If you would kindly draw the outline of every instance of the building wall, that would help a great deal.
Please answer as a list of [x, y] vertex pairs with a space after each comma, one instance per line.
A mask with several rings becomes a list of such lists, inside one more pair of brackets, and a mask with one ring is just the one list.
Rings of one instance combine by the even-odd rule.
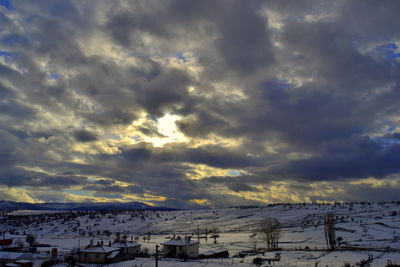
[[199, 254], [199, 244], [197, 243], [198, 244], [194, 244], [186, 247], [187, 255], [190, 258], [198, 258]]
[[185, 258], [185, 254], [187, 258], [198, 258], [199, 254], [199, 243], [188, 246], [174, 246], [164, 245], [164, 254], [166, 257], [181, 258]]
[[80, 252], [79, 255], [79, 262], [86, 263], [104, 263], [108, 254], [109, 253], [90, 253]]
[[131, 247], [127, 248], [125, 253], [131, 255], [136, 255], [140, 252], [140, 248], [142, 247], [139, 246], [135, 246], [137, 247]]

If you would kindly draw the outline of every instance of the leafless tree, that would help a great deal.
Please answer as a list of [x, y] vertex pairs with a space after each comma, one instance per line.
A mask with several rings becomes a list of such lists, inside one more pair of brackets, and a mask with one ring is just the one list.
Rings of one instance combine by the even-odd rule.
[[334, 213], [327, 213], [325, 216], [325, 228], [324, 226], [325, 237], [328, 249], [333, 250], [335, 249], [336, 240], [335, 233], [335, 218], [333, 214]]
[[281, 225], [279, 221], [275, 218], [268, 218], [266, 219], [260, 223], [260, 231], [262, 238], [266, 241], [268, 250], [271, 251], [277, 250], [279, 247], [279, 240], [281, 236]]
[[249, 242], [251, 247], [254, 252], [257, 252], [258, 246], [258, 238], [257, 233], [254, 233], [249, 236]]
[[26, 242], [29, 244], [30, 252], [33, 248], [34, 243], [35, 245], [36, 240], [36, 236], [32, 234], [28, 234], [27, 236], [26, 234]]
[[210, 238], [214, 239], [214, 244], [217, 244], [217, 237], [218, 239], [220, 237], [219, 232], [219, 231], [218, 227], [216, 227], [208, 231], [212, 234], [210, 237]]

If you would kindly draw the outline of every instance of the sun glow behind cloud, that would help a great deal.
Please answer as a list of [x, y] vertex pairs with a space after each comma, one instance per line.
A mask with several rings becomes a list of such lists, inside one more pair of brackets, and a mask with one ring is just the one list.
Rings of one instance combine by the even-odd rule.
[[157, 126], [158, 132], [164, 137], [152, 138], [146, 138], [145, 141], [153, 143], [153, 145], [157, 147], [161, 147], [168, 143], [177, 142], [186, 142], [187, 138], [179, 131], [176, 125], [176, 121], [180, 119], [180, 116], [166, 113], [163, 117], [157, 119]]
[[[137, 143], [142, 142], [151, 143], [155, 147], [162, 147], [166, 144], [171, 143], [177, 143], [186, 142], [187, 138], [179, 131], [176, 125], [176, 121], [179, 120], [180, 116], [167, 113], [162, 117], [155, 119], [150, 119], [146, 116], [144, 116], [129, 126], [125, 133], [123, 131], [119, 133], [122, 139], [129, 138], [131, 143]], [[143, 127], [147, 124], [154, 125], [154, 129], [150, 129], [154, 132], [151, 137], [145, 133], [138, 131], [138, 130]]]

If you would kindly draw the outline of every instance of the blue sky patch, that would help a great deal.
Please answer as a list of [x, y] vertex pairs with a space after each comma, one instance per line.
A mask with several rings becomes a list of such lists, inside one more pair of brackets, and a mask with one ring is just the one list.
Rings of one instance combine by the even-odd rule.
[[12, 57], [13, 57], [17, 54], [15, 52], [1, 51], [0, 52], [0, 57], [4, 57], [2, 58], [7, 62], [5, 63], [9, 63]]
[[0, 0], [0, 6], [4, 6], [6, 8], [10, 10], [12, 9], [12, 1], [10, 0]]
[[236, 176], [240, 176], [241, 174], [241, 172], [236, 170], [232, 170], [234, 171], [230, 171], [229, 174], [230, 175]]
[[386, 55], [388, 59], [393, 59], [400, 58], [400, 53], [397, 53], [398, 46], [394, 43], [387, 43], [389, 44], [382, 45], [377, 48], [377, 50], [382, 52]]
[[186, 57], [184, 56], [183, 52], [178, 52], [176, 55], [178, 59], [184, 62], [185, 63], [187, 63], [188, 62]]
[[61, 75], [54, 73], [50, 75], [51, 79], [53, 79], [57, 80], [61, 77], [59, 76]]

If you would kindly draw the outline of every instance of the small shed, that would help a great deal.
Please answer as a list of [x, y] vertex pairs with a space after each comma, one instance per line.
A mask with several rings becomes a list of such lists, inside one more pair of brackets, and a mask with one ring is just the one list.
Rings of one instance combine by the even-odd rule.
[[166, 242], [162, 243], [163, 247], [164, 255], [164, 257], [175, 258], [198, 258], [199, 254], [199, 242], [191, 239], [190, 237], [181, 238], [180, 236], [177, 237], [172, 239]]
[[229, 257], [229, 254], [228, 249], [224, 248], [218, 248], [210, 250], [209, 250], [205, 252], [201, 253], [199, 257], [203, 259], [210, 258], [225, 258]]
[[16, 263], [16, 261], [27, 260], [31, 259], [32, 258], [31, 254], [27, 253], [11, 252], [6, 252], [2, 251], [4, 252], [0, 252], [0, 267], [4, 267], [8, 264], [12, 263]]

